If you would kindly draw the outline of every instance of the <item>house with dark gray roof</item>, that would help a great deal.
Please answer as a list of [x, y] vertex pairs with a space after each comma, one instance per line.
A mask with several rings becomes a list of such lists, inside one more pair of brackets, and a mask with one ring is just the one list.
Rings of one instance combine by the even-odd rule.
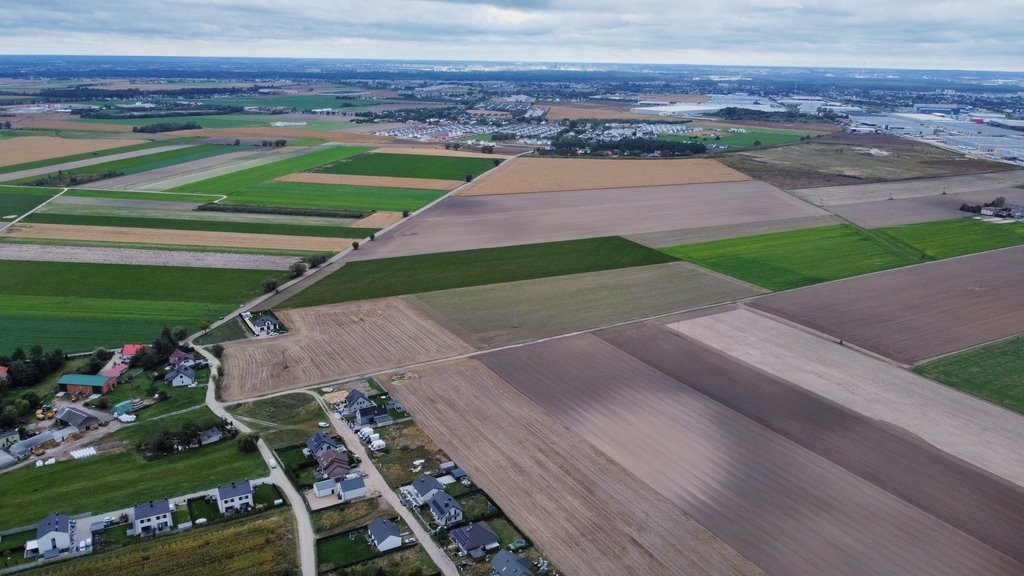
[[402, 542], [400, 531], [394, 523], [382, 517], [379, 517], [368, 525], [368, 533], [371, 544], [380, 552], [383, 552], [400, 547]]
[[45, 431], [37, 435], [17, 442], [8, 447], [9, 452], [14, 458], [21, 459], [27, 457], [34, 448], [53, 440], [53, 433], [49, 431]]
[[366, 493], [366, 488], [365, 483], [362, 477], [355, 477], [342, 480], [338, 484], [338, 495], [340, 500], [344, 501], [348, 501], [360, 498], [365, 497]]
[[464, 511], [461, 505], [450, 495], [442, 491], [436, 493], [427, 503], [431, 513], [439, 526], [446, 527], [462, 521], [464, 516]]
[[80, 432], [87, 430], [96, 428], [100, 422], [98, 418], [84, 411], [72, 406], [68, 406], [60, 409], [56, 415], [56, 419], [74, 428]]
[[387, 407], [374, 405], [370, 407], [360, 409], [356, 411], [356, 422], [358, 426], [377, 425], [393, 422], [393, 418], [389, 415]]
[[417, 504], [424, 504], [438, 492], [443, 490], [443, 485], [435, 478], [428, 474], [424, 474], [415, 480], [411, 485], [415, 495], [419, 501]]
[[486, 522], [480, 521], [456, 529], [451, 532], [452, 539], [463, 553], [475, 559], [483, 558], [486, 552], [499, 546], [498, 538]]
[[526, 559], [522, 558], [507, 550], [501, 549], [494, 557], [491, 561], [492, 569], [492, 576], [533, 576], [532, 566]]
[[171, 506], [167, 499], [162, 499], [135, 506], [133, 510], [133, 526], [135, 535], [143, 535], [157, 533], [173, 528], [173, 522]]
[[318, 431], [314, 435], [307, 440], [306, 445], [308, 451], [313, 458], [318, 458], [322, 452], [328, 449], [333, 449], [337, 450], [338, 444], [331, 438], [322, 432]]
[[217, 489], [217, 502], [219, 510], [223, 514], [232, 511], [245, 509], [253, 506], [254, 489], [248, 480], [241, 482], [234, 482], [230, 484], [219, 486]]
[[164, 378], [165, 382], [169, 384], [173, 387], [189, 386], [196, 383], [196, 376], [194, 368], [190, 366], [186, 366], [182, 363], [173, 370], [167, 373]]
[[350, 412], [355, 412], [361, 409], [373, 407], [377, 405], [368, 398], [364, 393], [358, 390], [351, 390], [345, 398], [345, 408]]
[[36, 526], [36, 548], [37, 554], [44, 555], [52, 551], [57, 553], [70, 550], [73, 540], [73, 530], [70, 523], [70, 516], [54, 513], [47, 516]]

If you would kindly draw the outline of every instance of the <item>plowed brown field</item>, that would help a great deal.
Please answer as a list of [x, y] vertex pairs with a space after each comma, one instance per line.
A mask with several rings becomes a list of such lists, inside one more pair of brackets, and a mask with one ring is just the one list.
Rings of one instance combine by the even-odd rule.
[[301, 172], [280, 177], [276, 181], [340, 185], [425, 189], [434, 190], [450, 190], [461, 184], [463, 181], [413, 178], [390, 177]]
[[277, 314], [289, 331], [287, 335], [228, 344], [224, 353], [225, 370], [222, 393], [226, 400], [236, 400], [326, 382], [345, 377], [391, 369], [413, 363], [470, 352], [470, 347], [414, 309], [397, 299], [385, 299], [281, 311]]
[[513, 159], [505, 163], [502, 169], [460, 190], [458, 196], [473, 196], [560, 191], [604, 189], [630, 187], [733, 182], [747, 181], [751, 178], [716, 161], [706, 159], [658, 160], [549, 158], [522, 157]]
[[9, 166], [33, 161], [60, 157], [145, 143], [147, 140], [140, 140], [113, 138], [78, 139], [38, 136], [27, 136], [0, 140], [0, 166]]
[[74, 120], [71, 115], [59, 114], [30, 114], [17, 116], [11, 123], [15, 125], [27, 128], [51, 129], [80, 131], [117, 132], [132, 132], [132, 126], [126, 125], [83, 122]]
[[56, 224], [31, 224], [19, 223], [5, 232], [15, 237], [27, 238], [116, 242], [240, 248], [290, 249], [331, 252], [340, 251], [351, 245], [352, 239], [339, 238], [220, 232], [209, 232], [144, 228], [70, 225]]
[[579, 435], [567, 429], [479, 363], [471, 360], [417, 369], [418, 377], [393, 386], [393, 393], [440, 446], [471, 474], [472, 478], [565, 574], [627, 574], [639, 576], [734, 576], [763, 574], [759, 569]]

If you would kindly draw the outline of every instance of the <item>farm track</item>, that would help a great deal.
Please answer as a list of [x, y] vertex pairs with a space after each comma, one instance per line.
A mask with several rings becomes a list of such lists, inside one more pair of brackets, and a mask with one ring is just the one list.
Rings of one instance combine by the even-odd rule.
[[471, 360], [417, 369], [417, 378], [392, 386], [394, 395], [413, 413], [420, 424], [456, 462], [469, 470], [474, 480], [545, 553], [565, 574], [634, 574], [640, 576], [684, 575], [758, 575], [762, 572], [689, 517], [573, 431], [567, 429], [475, 360]]

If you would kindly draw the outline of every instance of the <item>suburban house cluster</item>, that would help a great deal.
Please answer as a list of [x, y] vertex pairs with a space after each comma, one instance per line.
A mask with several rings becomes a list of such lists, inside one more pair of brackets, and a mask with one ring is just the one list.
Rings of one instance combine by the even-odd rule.
[[316, 475], [323, 479], [313, 484], [313, 492], [318, 497], [326, 497], [336, 493], [339, 500], [346, 502], [366, 496], [366, 487], [360, 471], [351, 463], [345, 446], [322, 432], [318, 431], [306, 441], [306, 452], [317, 461]]

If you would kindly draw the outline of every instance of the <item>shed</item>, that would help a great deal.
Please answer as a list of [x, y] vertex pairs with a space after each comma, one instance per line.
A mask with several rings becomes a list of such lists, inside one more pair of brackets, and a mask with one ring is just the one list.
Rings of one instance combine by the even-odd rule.
[[67, 406], [59, 410], [56, 416], [56, 419], [63, 422], [81, 432], [87, 430], [96, 428], [99, 423], [99, 418], [72, 406]]
[[71, 374], [64, 374], [58, 381], [58, 388], [62, 391], [70, 394], [87, 395], [105, 393], [116, 387], [117, 381], [116, 377], [111, 377], [99, 375]]
[[338, 495], [340, 500], [345, 501], [349, 501], [360, 498], [365, 497], [366, 493], [366, 488], [364, 480], [360, 477], [344, 479], [338, 485]]
[[133, 412], [132, 400], [126, 400], [117, 404], [113, 407], [112, 412], [114, 416], [120, 416], [125, 414], [129, 414]]
[[335, 492], [336, 482], [334, 479], [329, 478], [312, 484], [314, 493], [318, 497], [324, 497], [329, 496]]

